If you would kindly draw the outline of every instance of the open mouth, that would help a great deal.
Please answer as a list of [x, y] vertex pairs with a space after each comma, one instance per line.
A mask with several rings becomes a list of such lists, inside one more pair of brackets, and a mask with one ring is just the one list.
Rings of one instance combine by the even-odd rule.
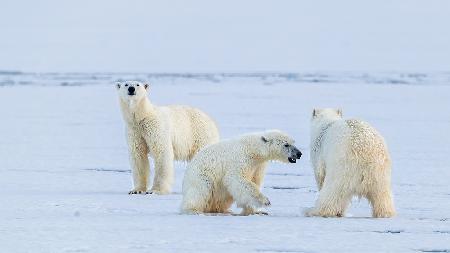
[[137, 94], [134, 92], [132, 93], [128, 93], [128, 95], [132, 96]]
[[296, 163], [296, 158], [289, 157], [288, 160], [290, 163]]

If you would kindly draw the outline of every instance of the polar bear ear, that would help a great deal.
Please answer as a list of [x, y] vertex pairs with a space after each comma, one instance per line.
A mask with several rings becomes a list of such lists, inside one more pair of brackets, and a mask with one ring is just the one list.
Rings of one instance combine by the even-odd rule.
[[147, 91], [149, 87], [149, 84], [148, 83], [144, 83], [144, 87]]
[[116, 88], [119, 89], [120, 89], [121, 85], [121, 83], [120, 82], [116, 82]]
[[317, 109], [313, 109], [312, 117], [315, 118], [318, 114], [319, 110]]
[[342, 117], [343, 115], [342, 109], [337, 109], [336, 111], [339, 116]]

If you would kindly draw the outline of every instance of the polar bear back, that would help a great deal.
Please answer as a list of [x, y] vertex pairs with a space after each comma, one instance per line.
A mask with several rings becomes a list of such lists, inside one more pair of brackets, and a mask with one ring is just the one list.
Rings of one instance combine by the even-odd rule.
[[349, 168], [361, 170], [369, 170], [383, 168], [390, 168], [390, 159], [387, 147], [383, 137], [379, 134], [377, 130], [364, 121], [352, 119], [346, 120], [342, 119], [335, 122], [330, 126], [325, 135], [321, 147], [321, 153], [322, 157], [327, 164], [327, 173], [334, 168], [342, 168], [342, 166], [335, 166], [339, 164]]
[[214, 121], [208, 116], [200, 110], [188, 106], [174, 105], [169, 106], [158, 107], [162, 113], [166, 115], [169, 124], [167, 125], [170, 129], [172, 145], [174, 149], [174, 154], [175, 160], [191, 160], [196, 153], [203, 147], [209, 144], [219, 142], [219, 131]]
[[245, 162], [245, 153], [238, 151], [241, 150], [245, 150], [245, 148], [240, 141], [234, 140], [227, 140], [214, 144], [210, 145], [206, 147], [194, 157], [187, 167], [187, 171], [195, 171], [200, 174], [210, 176], [215, 179], [222, 178], [229, 169], [241, 167], [241, 164]]
[[208, 146], [204, 148], [196, 155], [188, 165], [185, 176], [185, 181], [196, 181], [200, 177], [220, 185], [222, 180], [225, 175], [230, 173], [237, 174], [243, 173], [242, 168], [251, 167], [254, 162], [255, 157], [251, 155], [255, 151], [249, 144], [249, 138], [256, 138], [252, 136], [246, 136], [242, 139], [223, 140], [217, 143]]

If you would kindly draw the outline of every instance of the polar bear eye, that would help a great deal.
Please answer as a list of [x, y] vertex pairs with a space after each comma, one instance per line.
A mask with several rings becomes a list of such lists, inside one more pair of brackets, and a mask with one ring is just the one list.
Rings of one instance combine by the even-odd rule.
[[140, 86], [138, 83], [137, 86]]
[[286, 143], [284, 146], [285, 147], [289, 147], [289, 144]]
[[127, 85], [129, 84], [125, 84], [125, 87], [129, 86]]

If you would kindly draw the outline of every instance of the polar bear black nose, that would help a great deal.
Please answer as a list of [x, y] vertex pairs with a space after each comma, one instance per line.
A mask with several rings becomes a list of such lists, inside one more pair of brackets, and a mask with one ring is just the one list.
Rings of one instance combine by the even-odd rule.
[[295, 156], [297, 159], [301, 159], [299, 158], [302, 157], [302, 152], [301, 151], [297, 149], [296, 151], [298, 152], [295, 152]]
[[133, 87], [129, 87], [128, 90], [129, 93], [131, 94], [135, 92], [135, 88]]

